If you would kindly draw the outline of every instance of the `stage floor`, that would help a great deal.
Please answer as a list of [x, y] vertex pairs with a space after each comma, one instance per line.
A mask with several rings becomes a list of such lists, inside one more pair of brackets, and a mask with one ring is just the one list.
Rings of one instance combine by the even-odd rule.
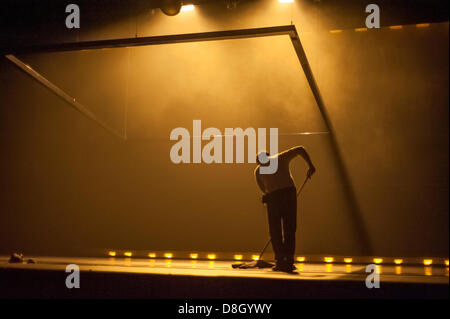
[[[270, 269], [232, 269], [232, 261], [224, 261], [188, 260], [119, 258], [96, 258], [74, 257], [48, 257], [26, 256], [26, 259], [30, 258], [34, 260], [36, 264], [14, 264], [8, 263], [9, 256], [0, 256], [0, 269], [8, 269], [65, 271], [67, 264], [75, 264], [79, 266], [81, 271], [132, 274], [163, 275], [210, 277], [234, 277], [268, 279], [334, 281], [360, 281], [363, 285], [368, 274], [365, 270], [366, 265], [358, 264], [352, 264], [296, 263], [297, 269], [297, 274], [288, 274], [280, 272], [275, 272]], [[449, 284], [449, 268], [440, 266], [384, 265], [377, 265], [377, 270], [380, 274], [380, 282], [417, 283], [426, 283]]]

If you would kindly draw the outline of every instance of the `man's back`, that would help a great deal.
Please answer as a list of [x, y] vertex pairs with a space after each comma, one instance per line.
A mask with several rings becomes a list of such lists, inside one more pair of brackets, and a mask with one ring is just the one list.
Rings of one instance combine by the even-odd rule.
[[278, 157], [278, 168], [276, 172], [272, 174], [261, 174], [260, 169], [261, 165], [258, 165], [255, 170], [255, 176], [257, 180], [259, 186], [264, 193], [269, 193], [279, 189], [295, 186], [293, 179], [290, 172], [289, 166], [291, 159], [295, 157], [288, 153], [293, 149], [287, 151], [270, 156], [271, 158]]

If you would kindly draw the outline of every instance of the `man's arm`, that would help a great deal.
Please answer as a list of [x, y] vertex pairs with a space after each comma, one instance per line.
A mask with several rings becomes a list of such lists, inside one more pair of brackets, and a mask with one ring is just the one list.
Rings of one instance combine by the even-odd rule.
[[311, 160], [309, 155], [306, 150], [303, 146], [297, 146], [283, 152], [278, 156], [283, 157], [289, 161], [296, 157], [297, 156], [301, 156], [305, 161], [308, 164], [309, 168], [307, 174], [309, 179], [315, 172], [315, 168]]
[[267, 202], [267, 194], [263, 183], [261, 179], [261, 176], [259, 172], [259, 167], [255, 170], [254, 174], [255, 174], [256, 181], [259, 187], [263, 193], [261, 200], [263, 204], [266, 204]]

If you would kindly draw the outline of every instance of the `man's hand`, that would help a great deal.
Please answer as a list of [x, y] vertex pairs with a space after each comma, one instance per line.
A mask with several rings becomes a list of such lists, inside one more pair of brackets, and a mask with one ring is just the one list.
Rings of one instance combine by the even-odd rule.
[[314, 174], [316, 170], [314, 166], [314, 165], [311, 164], [308, 170], [307, 175], [308, 178], [311, 178], [313, 174]]
[[265, 204], [267, 203], [267, 194], [263, 194], [263, 195], [261, 199], [262, 203]]

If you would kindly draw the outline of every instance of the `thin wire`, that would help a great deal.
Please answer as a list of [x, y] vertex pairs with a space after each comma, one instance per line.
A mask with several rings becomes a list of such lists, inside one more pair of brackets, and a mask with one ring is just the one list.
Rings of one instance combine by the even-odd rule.
[[126, 97], [124, 115], [124, 137], [126, 141], [128, 139], [127, 134], [128, 111], [129, 99], [129, 91], [130, 71], [130, 62], [131, 56], [130, 58], [131, 52], [131, 48], [127, 48], [128, 52], [127, 53], [128, 56], [127, 61], [127, 71], [126, 90]]
[[292, 2], [291, 5], [291, 25], [293, 25], [293, 10], [294, 2]]
[[[328, 134], [331, 132], [327, 131], [318, 131], [314, 132], [305, 132], [287, 133], [269, 134], [266, 135], [269, 136], [276, 136], [274, 135], [283, 136], [302, 135], [319, 135]], [[227, 137], [236, 136], [233, 134], [219, 134], [215, 135], [212, 135], [212, 137]], [[190, 137], [195, 138], [200, 138], [203, 136], [193, 135]]]

